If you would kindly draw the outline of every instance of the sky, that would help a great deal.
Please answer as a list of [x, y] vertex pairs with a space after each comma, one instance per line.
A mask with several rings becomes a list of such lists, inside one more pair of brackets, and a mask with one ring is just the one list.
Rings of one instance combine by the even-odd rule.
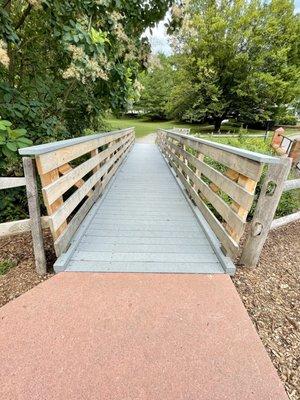
[[[152, 36], [148, 28], [144, 34], [148, 37], [152, 47], [152, 52], [157, 53], [161, 52], [169, 56], [172, 52], [171, 48], [168, 42], [168, 37], [166, 33], [164, 24], [168, 18], [168, 14], [164, 21], [159, 22], [159, 23], [156, 27], [152, 29]], [[300, 14], [300, 0], [295, 0], [295, 12], [299, 12]]]
[[145, 34], [148, 38], [150, 42], [152, 49], [153, 53], [163, 53], [169, 56], [172, 52], [171, 48], [168, 42], [168, 37], [166, 33], [166, 30], [164, 25], [167, 20], [169, 15], [167, 14], [164, 20], [159, 22], [159, 24], [154, 28], [152, 28], [152, 36], [150, 33], [149, 29], [146, 30]]

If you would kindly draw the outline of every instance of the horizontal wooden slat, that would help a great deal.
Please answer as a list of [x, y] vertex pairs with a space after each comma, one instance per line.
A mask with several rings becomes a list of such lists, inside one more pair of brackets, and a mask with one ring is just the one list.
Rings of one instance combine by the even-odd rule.
[[300, 220], [300, 211], [299, 211], [292, 214], [282, 217], [275, 219], [272, 222], [270, 229], [275, 229], [282, 226], [286, 225], [286, 224]]
[[180, 180], [192, 198], [196, 205], [202, 213], [206, 220], [209, 224], [211, 228], [222, 244], [225, 249], [231, 257], [235, 257], [237, 255], [239, 248], [238, 244], [228, 235], [226, 231], [222, 225], [210, 210], [200, 198], [194, 189], [192, 188], [183, 175], [175, 165], [174, 161], [170, 160], [170, 162]]
[[84, 162], [65, 175], [61, 177], [57, 180], [42, 189], [44, 197], [45, 203], [52, 204], [56, 200], [88, 173], [96, 167], [100, 162], [104, 160], [114, 152], [130, 140], [130, 138], [126, 138], [112, 146]]
[[[23, 219], [25, 220], [20, 220], [3, 223], [0, 224], [0, 237], [23, 233], [31, 230], [30, 219]], [[46, 216], [41, 218], [42, 225], [43, 229], [49, 227], [48, 220], [49, 218], [50, 217]]]
[[17, 187], [26, 186], [26, 179], [23, 177], [17, 177], [19, 178], [11, 177], [7, 177], [3, 178], [0, 178], [0, 190], [3, 189], [7, 189]]
[[211, 141], [203, 139], [190, 135], [183, 134], [174, 132], [175, 131], [166, 130], [162, 129], [161, 131], [167, 135], [170, 136], [178, 138], [184, 138], [190, 139], [194, 142], [204, 144], [217, 149], [223, 151], [227, 152], [231, 154], [240, 156], [244, 158], [266, 164], [281, 164], [280, 158], [261, 153], [256, 152], [237, 147], [232, 146], [215, 141]]
[[179, 142], [196, 150], [203, 154], [212, 158], [218, 162], [256, 181], [259, 181], [262, 171], [262, 164], [256, 161], [250, 160], [235, 154], [218, 149], [214, 147], [210, 147], [209, 145], [186, 138], [183, 138], [177, 135], [173, 135], [170, 133], [168, 133], [168, 137], [172, 137]]
[[212, 191], [208, 185], [204, 182], [183, 162], [173, 153], [167, 148], [166, 150], [175, 162], [179, 164], [182, 169], [193, 182], [195, 186], [195, 191], [199, 190], [207, 200], [215, 209], [230, 226], [240, 235], [243, 233], [244, 229], [245, 223], [230, 207], [230, 206], [213, 191]]
[[224, 192], [230, 196], [234, 200], [241, 205], [246, 209], [250, 209], [254, 199], [254, 195], [250, 193], [242, 187], [235, 182], [230, 179], [204, 162], [198, 159], [191, 154], [168, 141], [168, 146], [169, 146], [188, 160], [200, 173], [204, 175], [209, 179]]
[[63, 140], [37, 145], [19, 149], [19, 154], [23, 156], [36, 156], [47, 153], [56, 151], [56, 150], [72, 146], [77, 144], [81, 144], [92, 141], [92, 140], [121, 133], [125, 134], [134, 131], [134, 127], [127, 128], [115, 131], [106, 132], [83, 136], [70, 139]]
[[66, 251], [71, 242], [74, 235], [84, 219], [90, 209], [97, 200], [99, 196], [103, 191], [112, 177], [115, 173], [126, 156], [130, 149], [134, 141], [131, 141], [128, 147], [127, 151], [125, 150], [118, 161], [110, 171], [105, 177], [100, 186], [96, 187], [96, 188], [93, 194], [80, 208], [76, 214], [76, 217], [72, 219], [68, 225], [68, 227], [59, 238], [55, 241], [54, 245], [57, 257]]
[[76, 232], [90, 209], [94, 204], [98, 198], [100, 193], [100, 187], [98, 186], [93, 193], [91, 197], [88, 198], [76, 213], [76, 218], [73, 218], [68, 225], [67, 229], [63, 232], [61, 236], [54, 242], [54, 246], [57, 257], [58, 257], [65, 252], [70, 244], [73, 237]]
[[37, 156], [39, 170], [39, 174], [44, 174], [85, 154], [95, 149], [105, 145], [120, 138], [124, 137], [128, 135], [133, 135], [133, 131], [122, 131], [119, 133], [115, 133], [111, 135], [101, 136], [97, 138], [84, 143], [80, 143], [67, 147], [62, 148], [55, 151], [43, 154]]
[[300, 179], [294, 179], [292, 180], [287, 180], [285, 183], [283, 191], [288, 191], [296, 189], [299, 189], [300, 187]]
[[72, 212], [76, 207], [84, 198], [87, 194], [96, 184], [101, 178], [121, 155], [128, 150], [129, 147], [132, 142], [130, 142], [115, 155], [101, 168], [85, 182], [85, 184], [66, 200], [63, 204], [50, 218], [50, 223], [53, 231], [60, 227], [62, 223]]

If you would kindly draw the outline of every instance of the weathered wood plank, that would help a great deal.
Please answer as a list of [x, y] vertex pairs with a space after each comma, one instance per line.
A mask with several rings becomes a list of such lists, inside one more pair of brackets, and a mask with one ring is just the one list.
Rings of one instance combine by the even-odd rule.
[[[216, 170], [201, 160], [195, 157], [191, 154], [184, 150], [178, 148], [178, 152], [184, 156], [198, 171], [209, 179], [224, 192], [230, 196], [234, 200], [245, 207], [249, 209], [251, 207], [254, 198], [253, 194], [220, 172]], [[175, 144], [169, 143], [170, 147], [175, 150], [176, 148]]]
[[2, 189], [6, 189], [24, 186], [26, 185], [26, 179], [23, 177], [16, 177], [18, 178], [12, 177], [2, 177], [4, 178], [0, 178], [0, 190]]
[[115, 155], [110, 160], [85, 182], [85, 184], [66, 200], [61, 206], [50, 218], [50, 224], [54, 232], [72, 212], [76, 207], [84, 198], [87, 194], [96, 184], [100, 179], [109, 169], [113, 165], [117, 159], [121, 157], [123, 153], [129, 149], [130, 143]]
[[[0, 237], [13, 235], [22, 233], [27, 232], [31, 230], [30, 219], [23, 219], [25, 220], [9, 221], [11, 222], [1, 223], [0, 226]], [[42, 228], [46, 228], [49, 227], [48, 218], [49, 217], [41, 217], [41, 220]]]
[[36, 170], [34, 162], [31, 158], [27, 157], [23, 157], [23, 167], [26, 180], [26, 187], [30, 219], [31, 231], [32, 236], [36, 270], [38, 274], [43, 275], [47, 274], [47, 269], [45, 252], [44, 248], [43, 237], [41, 222], [40, 207], [39, 203], [37, 183], [36, 176]]
[[237, 254], [239, 247], [237, 243], [230, 237], [222, 225], [217, 219], [214, 215], [200, 198], [197, 193], [189, 184], [182, 173], [179, 170], [173, 160], [169, 160], [172, 166], [176, 172], [180, 180], [205, 218], [216, 235], [230, 256], [235, 257]]
[[292, 180], [287, 180], [285, 183], [283, 191], [288, 191], [296, 189], [299, 189], [300, 187], [300, 179], [294, 179]]
[[245, 224], [243, 220], [234, 212], [228, 204], [222, 199], [203, 181], [181, 160], [174, 154], [172, 156], [176, 163], [180, 165], [182, 171], [186, 173], [187, 177], [187, 181], [188, 185], [192, 179], [195, 192], [199, 190], [202, 194], [228, 224], [241, 234], [243, 232]]
[[76, 218], [73, 218], [68, 225], [67, 229], [63, 232], [61, 236], [54, 242], [54, 246], [56, 254], [58, 257], [66, 251], [69, 246], [74, 235], [80, 226], [87, 214], [98, 198], [101, 190], [102, 189], [98, 186], [93, 193], [93, 194], [79, 209], [76, 214]]
[[[64, 176], [60, 177], [56, 180], [47, 186], [43, 187], [42, 192], [46, 199], [47, 197], [47, 203], [51, 204], [55, 201], [87, 174], [92, 170], [98, 171], [100, 167], [98, 168], [99, 164], [104, 160], [111, 155], [113, 151], [118, 150], [122, 144], [128, 143], [131, 140], [126, 138], [120, 143], [109, 148], [105, 150], [100, 153], [96, 154], [91, 158], [74, 168], [69, 173]], [[82, 183], [80, 187], [85, 183], [82, 179]]]
[[294, 222], [300, 220], [300, 211], [299, 211], [292, 214], [282, 217], [275, 219], [272, 222], [270, 229], [275, 229], [279, 227], [283, 226], [292, 222]]
[[[124, 159], [130, 150], [132, 145], [133, 141], [131, 141], [126, 149], [126, 146], [123, 152], [121, 152], [121, 156], [117, 153], [114, 157], [119, 157], [118, 161], [114, 165], [111, 171], [106, 175], [105, 179], [99, 185], [95, 187], [95, 190], [93, 194], [80, 208], [76, 213], [76, 217], [71, 220], [68, 227], [58, 239], [54, 243], [54, 245], [57, 256], [59, 256], [65, 252], [68, 248], [74, 235], [80, 226], [82, 222], [91, 208], [105, 188], [112, 177], [117, 170]], [[103, 168], [102, 166], [94, 175], [98, 174]], [[113, 157], [109, 162], [114, 162]]]
[[287, 158], [281, 158], [281, 164], [275, 164], [269, 166], [268, 172], [262, 187], [251, 225], [251, 229], [244, 246], [240, 261], [244, 265], [250, 267], [255, 267], [258, 261], [264, 244], [271, 226], [285, 183], [291, 167], [291, 159]]
[[[58, 169], [53, 170], [48, 173], [44, 174], [40, 174], [40, 164], [38, 159], [36, 159], [36, 163], [37, 167], [40, 177], [42, 185], [42, 187], [47, 186], [58, 179], [59, 179], [59, 173]], [[47, 197], [43, 195], [43, 197], [45, 205], [47, 210], [48, 216], [50, 216], [58, 210], [63, 204], [63, 200], [62, 196], [57, 199], [56, 201], [51, 204], [48, 203], [48, 201]], [[64, 220], [58, 228], [55, 231], [50, 223], [50, 227], [52, 234], [55, 240], [64, 230], [65, 230], [67, 226], [67, 222]]]
[[56, 168], [73, 160], [95, 149], [105, 145], [120, 138], [128, 135], [132, 135], [132, 131], [126, 131], [125, 133], [123, 132], [101, 137], [87, 142], [76, 144], [71, 146], [58, 149], [52, 152], [39, 155], [37, 158], [39, 160], [40, 168], [39, 173], [44, 174], [51, 171]]
[[194, 136], [182, 134], [175, 133], [169, 130], [160, 130], [167, 134], [167, 136], [175, 138], [177, 141], [179, 138], [192, 140], [194, 142], [206, 145], [210, 147], [215, 148], [223, 152], [227, 152], [233, 155], [237, 155], [242, 157], [246, 159], [255, 161], [259, 163], [270, 164], [275, 164], [280, 163], [280, 158], [264, 154], [251, 151], [241, 148], [235, 147], [228, 145], [216, 142], [205, 140]]
[[47, 153], [53, 152], [59, 149], [61, 149], [75, 145], [79, 144], [83, 144], [100, 138], [101, 139], [105, 137], [125, 133], [123, 134], [134, 132], [134, 128], [130, 127], [122, 130], [106, 132], [69, 139], [42, 144], [19, 149], [19, 154], [23, 156], [36, 156]]
[[224, 165], [254, 180], [258, 181], [261, 175], [262, 167], [260, 162], [245, 158], [239, 155], [234, 154], [228, 151], [222, 150], [215, 147], [210, 146], [210, 142], [204, 143], [197, 141], [194, 139], [181, 137], [181, 135], [173, 135], [168, 132], [168, 137], [171, 137], [175, 139], [179, 142], [198, 151], [203, 154], [210, 157]]

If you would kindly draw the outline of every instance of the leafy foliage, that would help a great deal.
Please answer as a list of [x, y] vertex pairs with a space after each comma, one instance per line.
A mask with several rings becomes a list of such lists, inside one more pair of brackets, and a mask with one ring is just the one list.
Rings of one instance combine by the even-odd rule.
[[[33, 143], [37, 144], [81, 135], [85, 132], [100, 130], [103, 126], [102, 118], [106, 110], [122, 111], [136, 98], [138, 73], [145, 67], [150, 49], [147, 40], [140, 37], [147, 27], [153, 27], [157, 21], [162, 19], [173, 0], [150, 0], [146, 2], [117, 0], [4, 0], [0, 2], [0, 115], [3, 119], [0, 125], [0, 176], [22, 175], [22, 169], [17, 154], [17, 148]], [[26, 215], [26, 202], [23, 189], [14, 189], [6, 193], [0, 191], [0, 220], [13, 219]], [[11, 123], [22, 129], [11, 129]]]
[[61, 139], [80, 134], [86, 128], [96, 130], [102, 127], [102, 116], [107, 109], [124, 110], [135, 95], [138, 73], [145, 65], [149, 51], [149, 46], [146, 39], [141, 39], [141, 35], [146, 28], [152, 26], [163, 17], [172, 1], [151, 0], [146, 3], [134, 1], [115, 0], [77, 0], [72, 2], [65, 0], [11, 0], [2, 2], [0, 12], [0, 115], [27, 130], [35, 143]]
[[11, 129], [12, 123], [9, 121], [0, 119], [0, 172], [7, 170], [7, 166], [12, 162], [17, 160], [17, 149], [28, 146], [32, 144], [32, 141], [26, 137], [26, 129]]
[[291, 103], [299, 94], [299, 70], [300, 63], [299, 50], [300, 26], [299, 15], [294, 15], [294, 5], [292, 0], [272, 0], [268, 2], [257, 0], [243, 0], [233, 2], [229, 0], [214, 1], [208, 0], [192, 0], [187, 2], [181, 19], [182, 25], [177, 34], [176, 50], [178, 55], [177, 73], [169, 107], [171, 116], [192, 121], [212, 117], [217, 131], [222, 121], [230, 115], [243, 121], [264, 121], [275, 119], [277, 114], [282, 114], [287, 104]]
[[143, 88], [141, 94], [140, 100], [136, 105], [145, 115], [151, 119], [167, 119], [167, 107], [169, 100], [170, 94], [173, 84], [174, 69], [173, 68], [172, 57], [167, 57], [162, 54], [157, 56], [153, 56], [148, 68], [147, 72], [142, 72], [140, 76], [140, 81]]

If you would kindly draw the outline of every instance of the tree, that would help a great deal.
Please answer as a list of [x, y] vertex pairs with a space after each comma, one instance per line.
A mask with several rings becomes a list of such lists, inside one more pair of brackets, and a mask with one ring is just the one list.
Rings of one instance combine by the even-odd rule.
[[127, 108], [127, 102], [135, 97], [136, 80], [141, 69], [145, 67], [150, 48], [146, 39], [142, 39], [141, 35], [147, 27], [151, 27], [163, 17], [172, 1], [152, 0], [141, 2], [106, 0], [102, 1], [94, 0], [1, 0], [0, 7], [0, 116], [12, 122], [14, 126], [27, 129], [28, 135], [36, 143], [78, 135], [86, 128], [96, 130], [101, 127], [101, 117], [107, 109], [120, 110]]
[[153, 56], [150, 60], [148, 70], [141, 73], [140, 78], [140, 82], [142, 86], [141, 96], [139, 101], [136, 105], [146, 116], [152, 119], [167, 119], [167, 106], [172, 88], [174, 71], [171, 57], [167, 57], [162, 54]]
[[244, 120], [264, 121], [275, 118], [278, 113], [296, 98], [299, 91], [299, 31], [299, 16], [294, 14], [294, 6], [292, 0], [273, 0], [266, 2], [259, 0], [190, 0], [185, 7], [181, 20], [182, 24], [177, 34], [177, 43], [178, 63], [174, 86], [169, 107], [173, 116], [188, 120], [208, 118], [213, 118], [216, 132], [220, 129], [221, 122], [230, 116]]

